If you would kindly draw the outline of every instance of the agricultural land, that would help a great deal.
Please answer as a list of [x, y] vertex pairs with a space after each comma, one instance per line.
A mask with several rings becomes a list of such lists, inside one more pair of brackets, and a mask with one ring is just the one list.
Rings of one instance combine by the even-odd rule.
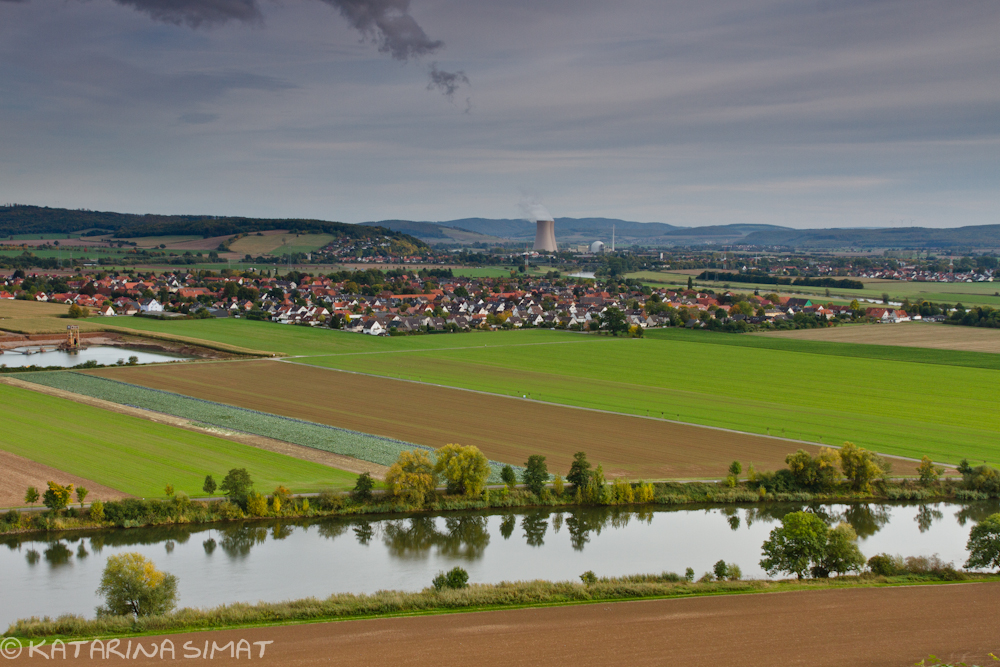
[[[207, 473], [222, 476], [233, 467], [246, 467], [260, 488], [270, 489], [280, 484], [301, 492], [352, 486], [356, 475], [326, 466], [219, 438], [102, 409], [0, 383], [0, 414], [4, 427], [0, 435], [0, 450], [82, 477], [127, 494], [143, 497], [161, 497], [167, 483], [192, 497], [204, 495], [201, 487]], [[4, 477], [3, 486], [17, 481]]]
[[968, 351], [1000, 354], [1000, 330], [996, 329], [937, 325], [913, 322], [890, 325], [855, 325], [832, 328], [769, 332], [758, 335], [770, 337], [845, 343], [858, 343], [879, 345]]
[[[327, 665], [332, 653], [344, 664], [361, 664], [372, 660], [428, 666], [440, 663], [441, 646], [447, 646], [453, 660], [476, 663], [485, 655], [504, 655], [504, 662], [517, 666], [537, 666], [540, 655], [550, 662], [596, 667], [612, 664], [646, 665], [679, 664], [696, 667], [736, 663], [767, 667], [840, 667], [844, 665], [887, 667], [916, 664], [932, 654], [953, 663], [986, 664], [996, 648], [995, 618], [1000, 611], [1000, 583], [840, 589], [652, 600], [376, 619], [223, 630], [136, 638], [147, 647], [171, 639], [178, 651], [187, 641], [200, 648], [206, 641], [224, 647], [229, 642], [272, 642], [261, 657], [254, 646], [253, 660], [264, 665]], [[213, 663], [235, 666], [240, 660], [216, 653]], [[160, 665], [162, 659], [136, 656], [135, 665]], [[944, 614], [950, 622], [939, 622]]]
[[[515, 398], [334, 371], [324, 368], [271, 361], [216, 364], [192, 364], [93, 371], [89, 374], [209, 400], [408, 441], [436, 448], [452, 442], [479, 447], [490, 459], [522, 466], [531, 454], [543, 454], [551, 470], [565, 475], [576, 451], [584, 450], [596, 462], [603, 463], [607, 475], [651, 479], [720, 477], [732, 459], [752, 461], [761, 468], [782, 467], [786, 454], [799, 446], [782, 440], [618, 414], [584, 410]], [[260, 392], [260, 379], [266, 377], [268, 390]]]

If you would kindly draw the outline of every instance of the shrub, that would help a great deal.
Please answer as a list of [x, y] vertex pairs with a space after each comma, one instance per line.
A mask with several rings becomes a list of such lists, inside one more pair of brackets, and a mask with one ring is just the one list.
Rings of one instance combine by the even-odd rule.
[[375, 485], [375, 481], [369, 472], [363, 472], [358, 477], [355, 485], [351, 493], [352, 498], [356, 501], [361, 502], [365, 502], [370, 500], [372, 496], [372, 490]]
[[734, 563], [727, 564], [727, 578], [731, 581], [738, 581], [742, 579], [742, 574], [741, 569], [738, 565]]
[[694, 582], [695, 572], [693, 568], [688, 567], [685, 571], [684, 579], [688, 582]]
[[324, 490], [318, 498], [318, 506], [321, 510], [330, 511], [334, 511], [342, 509], [345, 505], [345, 497], [340, 493], [333, 490]]
[[100, 522], [104, 520], [105, 516], [105, 511], [104, 504], [101, 500], [96, 500], [90, 505], [89, 515], [91, 520]]
[[396, 462], [389, 469], [385, 478], [386, 483], [394, 495], [414, 505], [423, 505], [427, 495], [434, 491], [436, 484], [434, 467], [427, 453], [423, 450], [401, 451]]
[[510, 489], [513, 489], [517, 483], [517, 476], [512, 466], [508, 465], [504, 465], [501, 471], [501, 479], [506, 486]]
[[916, 468], [920, 476], [920, 482], [925, 486], [929, 486], [937, 482], [939, 478], [944, 471], [943, 467], [934, 465], [931, 459], [926, 455], [924, 455], [919, 466]]
[[203, 490], [208, 496], [212, 496], [215, 492], [217, 488], [217, 485], [212, 475], [206, 475], [205, 480], [203, 486]]
[[227, 500], [228, 501], [218, 501], [215, 505], [215, 511], [221, 518], [228, 519], [239, 519], [244, 517], [243, 511], [238, 505]]
[[564, 494], [565, 490], [564, 482], [561, 476], [556, 475], [553, 482], [553, 490], [556, 495], [560, 497]]
[[849, 442], [845, 442], [839, 453], [840, 463], [844, 474], [850, 482], [853, 490], [863, 492], [870, 492], [871, 484], [874, 480], [883, 476], [888, 470], [888, 465], [880, 456], [875, 453], [859, 447]]
[[718, 580], [725, 580], [728, 576], [728, 565], [722, 560], [718, 560], [715, 564], [713, 568], [713, 572], [715, 576]]
[[446, 589], [460, 589], [468, 587], [468, 580], [469, 576], [466, 570], [457, 566], [446, 573], [441, 572], [432, 580], [432, 584], [435, 589], [439, 591]]
[[13, 527], [19, 525], [21, 516], [19, 512], [15, 509], [10, 509], [4, 516], [4, 522]]
[[175, 576], [158, 571], [154, 564], [139, 553], [125, 552], [108, 558], [97, 593], [105, 598], [105, 604], [97, 610], [99, 616], [118, 616], [131, 615], [136, 617], [166, 614], [176, 605], [177, 595], [177, 580]]
[[635, 498], [635, 502], [642, 504], [646, 504], [654, 502], [655, 498], [655, 489], [652, 483], [648, 483], [640, 482], [636, 489]]
[[470, 445], [448, 444], [436, 450], [436, 462], [434, 468], [434, 473], [446, 481], [448, 493], [455, 494], [461, 494], [470, 497], [481, 495], [491, 471], [488, 460], [477, 447]]
[[629, 481], [622, 478], [617, 478], [612, 484], [610, 492], [612, 504], [632, 504], [635, 499], [634, 489]]
[[265, 516], [268, 512], [268, 506], [266, 497], [258, 492], [254, 491], [249, 493], [246, 499], [247, 512], [250, 516], [257, 517]]
[[598, 579], [595, 574], [591, 569], [579, 576], [581, 580], [585, 585], [590, 586], [596, 583]]
[[873, 574], [881, 576], [894, 576], [903, 570], [904, 566], [903, 560], [899, 555], [895, 556], [883, 553], [871, 557], [867, 563], [869, 569]]

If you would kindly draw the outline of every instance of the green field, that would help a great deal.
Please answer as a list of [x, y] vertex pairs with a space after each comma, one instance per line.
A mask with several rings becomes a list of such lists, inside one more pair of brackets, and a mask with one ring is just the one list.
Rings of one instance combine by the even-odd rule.
[[230, 468], [247, 467], [259, 490], [269, 491], [281, 483], [297, 492], [317, 491], [328, 488], [350, 488], [356, 478], [354, 474], [230, 441], [89, 406], [23, 389], [0, 384], [0, 449], [140, 497], [162, 497], [167, 483], [192, 497], [203, 496], [202, 485], [206, 474], [213, 474], [219, 482]]
[[[830, 444], [848, 441], [886, 453], [917, 457], [928, 454], [937, 460], [956, 463], [963, 457], [1000, 464], [1000, 370], [946, 363], [954, 353], [892, 349], [881, 359], [873, 346], [857, 346], [859, 354], [849, 355], [848, 345], [784, 346], [754, 338], [704, 332], [702, 338], [652, 335], [643, 340], [586, 338], [584, 343], [561, 345], [499, 346], [403, 353], [345, 354], [297, 359], [298, 363], [397, 377], [509, 395], [523, 395], [550, 402], [643, 415]], [[958, 353], [957, 361], [968, 364], [985, 355]]]
[[[859, 298], [881, 300], [883, 293], [888, 293], [892, 301], [902, 301], [903, 297], [912, 300], [922, 299], [937, 303], [954, 304], [960, 302], [966, 305], [983, 305], [1000, 306], [1000, 283], [944, 283], [879, 280], [863, 280], [865, 288], [861, 290], [837, 288], [829, 288], [830, 297], [826, 297], [827, 289], [819, 287], [746, 283], [727, 283], [723, 281], [701, 280], [694, 278], [694, 284], [718, 291], [728, 284], [730, 290], [748, 292], [757, 289], [762, 295], [772, 291], [782, 295], [792, 294], [820, 299], [824, 303], [831, 300], [836, 302]], [[686, 287], [688, 275], [668, 272], [642, 271], [628, 274], [628, 277], [646, 281], [652, 284], [661, 283], [667, 286]]]

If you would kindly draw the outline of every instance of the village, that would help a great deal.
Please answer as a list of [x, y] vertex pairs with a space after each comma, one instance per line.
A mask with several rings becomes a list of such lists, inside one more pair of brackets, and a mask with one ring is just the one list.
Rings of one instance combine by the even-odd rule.
[[552, 277], [471, 278], [446, 276], [450, 271], [405, 272], [400, 270], [384, 275], [377, 271], [357, 272], [354, 280], [292, 273], [282, 278], [253, 273], [220, 275], [211, 272], [107, 275], [67, 279], [42, 275], [23, 276], [20, 271], [0, 284], [0, 299], [21, 299], [64, 304], [71, 309], [70, 316], [141, 316], [165, 318], [233, 317], [315, 327], [326, 327], [373, 335], [489, 329], [550, 328], [584, 331], [640, 332], [645, 329], [668, 326], [744, 330], [751, 325], [796, 328], [862, 318], [887, 323], [911, 320], [906, 310], [891, 307], [861, 308], [860, 304], [842, 305], [773, 294], [657, 289], [631, 282], [600, 284], [594, 280]]

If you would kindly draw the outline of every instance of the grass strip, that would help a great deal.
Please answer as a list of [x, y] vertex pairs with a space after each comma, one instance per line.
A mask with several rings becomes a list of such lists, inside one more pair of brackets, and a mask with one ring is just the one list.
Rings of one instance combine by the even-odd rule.
[[[66, 615], [56, 618], [19, 619], [8, 628], [6, 635], [23, 638], [86, 638], [145, 635], [363, 619], [596, 603], [601, 602], [683, 598], [718, 595], [790, 592], [798, 591], [955, 583], [928, 575], [907, 575], [895, 577], [856, 576], [825, 580], [756, 580], [701, 582], [687, 582], [672, 572], [658, 575], [635, 575], [617, 578], [603, 578], [590, 585], [572, 582], [527, 581], [492, 584], [475, 584], [463, 589], [425, 589], [419, 592], [381, 591], [369, 595], [339, 593], [324, 599], [311, 598], [275, 603], [235, 603], [208, 609], [185, 608], [165, 615], [134, 618], [129, 616], [88, 619], [78, 615]], [[1000, 574], [961, 573], [965, 582], [1000, 582]]]

